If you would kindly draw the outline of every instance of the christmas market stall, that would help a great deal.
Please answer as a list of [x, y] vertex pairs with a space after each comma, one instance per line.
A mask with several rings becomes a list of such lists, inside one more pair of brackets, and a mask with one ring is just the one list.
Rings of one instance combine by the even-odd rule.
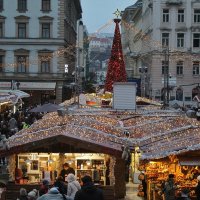
[[106, 190], [112, 190], [114, 196], [109, 194], [111, 199], [116, 198], [123, 198], [125, 195], [125, 172], [125, 162], [122, 158], [122, 146], [125, 144], [130, 145], [128, 140], [119, 124], [120, 117], [109, 111], [96, 111], [77, 109], [76, 112], [67, 110], [70, 113], [63, 115], [58, 112], [49, 113], [42, 118], [44, 119], [36, 121], [29, 129], [24, 129], [9, 138], [8, 139], [4, 149], [1, 149], [0, 153], [1, 157], [5, 156], [8, 160], [9, 183], [7, 186], [7, 195], [11, 189], [10, 183], [13, 187], [11, 188], [30, 187], [31, 184], [33, 188], [38, 186], [43, 179], [48, 179], [52, 185], [59, 175], [64, 163], [68, 163], [75, 171], [76, 176], [78, 180], [86, 174], [92, 176], [94, 182], [97, 183]]
[[[146, 182], [147, 188], [147, 192], [146, 192], [148, 200], [156, 200], [163, 199], [163, 190], [165, 181], [167, 181], [169, 174], [175, 174], [176, 194], [178, 197], [183, 189], [187, 189], [190, 193], [190, 199], [196, 199], [195, 188], [197, 185], [197, 176], [200, 175], [200, 161], [199, 157], [200, 153], [200, 122], [196, 121], [196, 119], [191, 119], [180, 117], [175, 119], [171, 124], [164, 122], [160, 128], [158, 123], [155, 125], [153, 133], [147, 137], [142, 138], [139, 142], [139, 147], [142, 152], [139, 168], [141, 172], [138, 178], [141, 180], [141, 183]], [[139, 189], [139, 195], [144, 196], [143, 185], [141, 184], [138, 189]]]

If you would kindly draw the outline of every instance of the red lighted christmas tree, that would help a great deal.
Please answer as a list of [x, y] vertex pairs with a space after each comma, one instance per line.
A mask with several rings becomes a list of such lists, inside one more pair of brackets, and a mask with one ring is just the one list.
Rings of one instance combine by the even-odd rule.
[[114, 19], [114, 21], [116, 24], [114, 37], [112, 46], [111, 55], [109, 61], [107, 73], [104, 90], [107, 91], [112, 92], [113, 90], [113, 83], [116, 82], [125, 82], [127, 81], [126, 74], [125, 65], [123, 57], [121, 41], [121, 38], [119, 26], [120, 19]]

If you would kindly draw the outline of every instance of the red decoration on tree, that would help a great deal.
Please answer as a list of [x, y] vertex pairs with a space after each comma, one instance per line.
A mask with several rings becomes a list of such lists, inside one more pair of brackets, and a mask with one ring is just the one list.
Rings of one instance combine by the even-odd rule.
[[107, 91], [112, 92], [113, 88], [113, 83], [116, 82], [125, 82], [127, 81], [126, 74], [125, 65], [123, 57], [121, 41], [121, 38], [119, 26], [120, 19], [114, 19], [114, 21], [116, 24], [114, 37], [112, 47], [111, 54], [108, 66], [107, 74], [106, 79], [104, 90]]

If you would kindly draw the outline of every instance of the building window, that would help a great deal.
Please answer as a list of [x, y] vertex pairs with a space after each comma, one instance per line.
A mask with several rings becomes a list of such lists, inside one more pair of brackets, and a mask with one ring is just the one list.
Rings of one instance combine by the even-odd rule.
[[176, 100], [181, 101], [183, 101], [183, 90], [180, 88], [179, 87], [176, 91]]
[[26, 71], [26, 56], [17, 56], [17, 72], [20, 73], [25, 73]]
[[3, 57], [4, 56], [0, 55], [0, 72], [3, 72]]
[[184, 23], [184, 10], [183, 9], [179, 9], [178, 12], [178, 22], [182, 23], [183, 21]]
[[18, 38], [26, 38], [26, 23], [18, 23]]
[[162, 75], [167, 74], [168, 70], [168, 61], [162, 61]]
[[163, 9], [163, 22], [169, 22], [169, 9]]
[[177, 75], [183, 75], [183, 61], [179, 61], [178, 63], [177, 61], [176, 70]]
[[169, 33], [162, 33], [162, 46], [164, 47], [169, 45]]
[[194, 33], [193, 36], [193, 47], [200, 47], [200, 33]]
[[199, 75], [199, 62], [194, 62], [193, 65], [193, 75]]
[[184, 47], [184, 33], [177, 33], [177, 47]]
[[27, 9], [27, 0], [18, 0], [18, 11], [26, 11]]
[[50, 11], [51, 9], [51, 1], [49, 0], [42, 0], [42, 11]]
[[3, 36], [3, 23], [0, 22], [0, 38], [4, 37]]
[[3, 7], [3, 0], [0, 0], [0, 10], [1, 12], [4, 8]]
[[200, 9], [194, 9], [194, 23], [200, 23]]
[[42, 38], [50, 38], [50, 23], [43, 23], [42, 26]]
[[41, 73], [49, 73], [50, 71], [50, 61], [47, 57], [47, 60], [42, 60], [41, 63]]

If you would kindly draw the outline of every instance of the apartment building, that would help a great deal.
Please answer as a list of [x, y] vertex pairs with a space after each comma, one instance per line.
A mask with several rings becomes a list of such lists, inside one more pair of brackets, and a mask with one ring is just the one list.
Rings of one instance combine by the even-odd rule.
[[[168, 79], [170, 94], [170, 100], [178, 100], [188, 102], [192, 100], [196, 94], [200, 93], [200, 59], [199, 55], [200, 51], [200, 0], [142, 0], [142, 13], [140, 18], [135, 18], [133, 14], [133, 19], [131, 19], [134, 23], [138, 23], [141, 19], [141, 28], [137, 29], [138, 34], [132, 38], [133, 42], [132, 45], [141, 41], [142, 43], [142, 48], [138, 51], [133, 48], [134, 52], [133, 53], [138, 56], [137, 58], [130, 56], [133, 62], [141, 62], [137, 69], [137, 72], [141, 71], [145, 73], [145, 89], [144, 87], [145, 95], [158, 100], [163, 100], [164, 96], [164, 76], [167, 70], [168, 72]], [[133, 13], [137, 12], [133, 10]]]
[[[63, 86], [69, 82], [75, 67], [76, 55], [77, 20], [81, 18], [81, 14], [82, 12], [80, 2], [79, 0], [0, 0], [0, 89], [7, 89], [14, 88], [12, 83], [17, 83], [18, 88], [30, 94], [29, 103], [33, 104], [35, 103], [54, 102], [59, 103], [63, 101], [65, 91]], [[67, 65], [69, 69], [65, 69]]]

